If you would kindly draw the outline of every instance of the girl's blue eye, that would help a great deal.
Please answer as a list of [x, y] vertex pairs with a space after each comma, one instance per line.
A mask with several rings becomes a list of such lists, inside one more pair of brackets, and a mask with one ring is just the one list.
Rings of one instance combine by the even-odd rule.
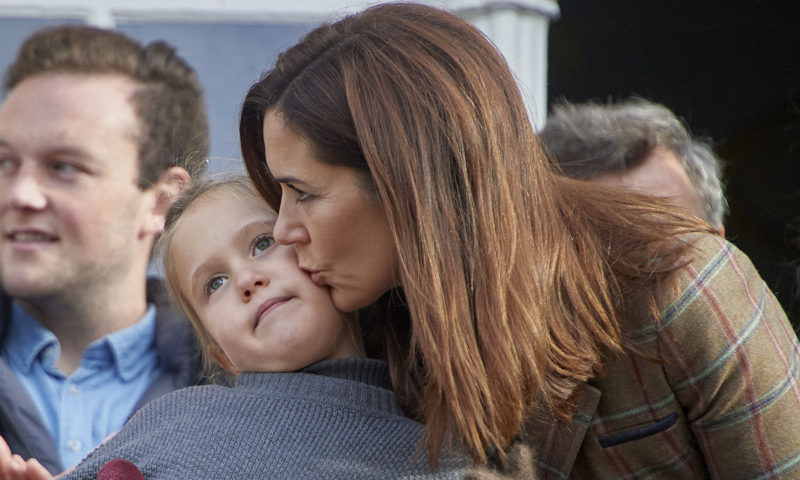
[[220, 275], [216, 275], [209, 278], [206, 283], [205, 287], [205, 291], [206, 295], [210, 295], [216, 291], [219, 288], [227, 281], [227, 277], [225, 277]]
[[271, 247], [275, 245], [275, 240], [271, 234], [265, 234], [257, 237], [253, 240], [252, 247], [252, 255], [256, 256], [271, 248]]

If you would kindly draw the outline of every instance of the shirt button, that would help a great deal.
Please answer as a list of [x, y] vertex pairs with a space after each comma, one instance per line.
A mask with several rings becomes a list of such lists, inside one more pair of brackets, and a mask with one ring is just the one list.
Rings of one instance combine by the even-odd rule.
[[82, 445], [80, 441], [76, 440], [71, 440], [67, 442], [67, 447], [70, 451], [75, 452], [79, 451], [81, 449]]
[[81, 389], [78, 385], [74, 384], [70, 384], [68, 388], [69, 392], [74, 395], [77, 395], [81, 393]]

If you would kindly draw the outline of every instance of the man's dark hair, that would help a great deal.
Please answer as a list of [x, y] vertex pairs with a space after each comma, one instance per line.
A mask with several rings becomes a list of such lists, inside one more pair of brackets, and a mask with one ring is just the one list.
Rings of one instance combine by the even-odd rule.
[[541, 135], [551, 154], [551, 158], [567, 176], [589, 180], [602, 173], [627, 171], [641, 163], [659, 146], [674, 153], [682, 164], [702, 205], [705, 219], [711, 225], [722, 224], [727, 210], [727, 204], [723, 194], [721, 161], [715, 154], [708, 140], [692, 136], [685, 124], [670, 110], [664, 106], [641, 98], [633, 98], [623, 102], [607, 104], [592, 103], [574, 104], [563, 100], [554, 106]]
[[171, 166], [182, 166], [193, 176], [202, 172], [208, 155], [209, 131], [202, 86], [196, 73], [184, 60], [177, 55], [174, 48], [163, 42], [154, 42], [145, 47], [120, 32], [83, 25], [63, 25], [37, 31], [25, 40], [15, 60], [6, 72], [3, 84], [4, 91], [8, 93], [24, 80], [34, 76], [52, 74], [100, 75], [119, 75], [129, 78], [137, 86], [132, 100], [140, 125], [139, 151], [140, 169], [139, 188], [148, 188]]

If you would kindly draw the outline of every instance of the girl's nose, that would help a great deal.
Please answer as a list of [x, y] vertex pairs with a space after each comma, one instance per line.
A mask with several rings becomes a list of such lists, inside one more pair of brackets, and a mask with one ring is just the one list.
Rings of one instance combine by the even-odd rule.
[[259, 289], [269, 285], [269, 280], [267, 276], [259, 272], [251, 270], [246, 270], [238, 274], [236, 278], [237, 288], [240, 294], [240, 298], [245, 302], [248, 302]]

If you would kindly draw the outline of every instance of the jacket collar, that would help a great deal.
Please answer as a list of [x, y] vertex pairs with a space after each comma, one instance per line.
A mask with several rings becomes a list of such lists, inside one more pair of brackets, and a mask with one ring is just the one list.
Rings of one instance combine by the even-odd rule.
[[571, 422], [567, 423], [557, 421], [551, 418], [545, 420], [533, 418], [525, 423], [523, 430], [523, 439], [535, 446], [537, 451], [535, 457], [540, 479], [563, 479], [568, 478], [574, 466], [579, 451], [592, 419], [597, 409], [602, 394], [599, 389], [587, 383], [582, 383], [578, 387], [573, 398], [576, 406]]

